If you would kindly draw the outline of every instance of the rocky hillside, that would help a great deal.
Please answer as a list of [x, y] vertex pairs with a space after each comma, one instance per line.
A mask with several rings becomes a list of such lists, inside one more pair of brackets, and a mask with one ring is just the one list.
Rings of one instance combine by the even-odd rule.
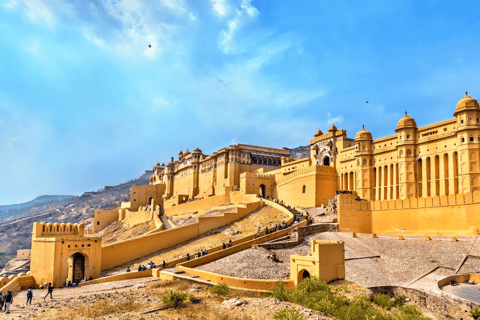
[[290, 154], [290, 158], [291, 157], [298, 159], [306, 158], [310, 156], [310, 147], [308, 146], [298, 146], [300, 147], [292, 148], [288, 148], [284, 147], [283, 149], [285, 150], [289, 150]]
[[[17, 249], [27, 249], [31, 247], [31, 235], [33, 222], [43, 222], [76, 223], [92, 217], [95, 209], [102, 209], [120, 206], [121, 202], [129, 199], [129, 190], [132, 185], [148, 185], [151, 171], [147, 171], [145, 174], [136, 179], [114, 186], [107, 186], [97, 191], [86, 192], [80, 196], [46, 196], [40, 197], [27, 203], [13, 206], [24, 206], [24, 209], [16, 209], [20, 207], [8, 210], [21, 210], [22, 212], [14, 218], [7, 221], [0, 221], [0, 252], [4, 252], [8, 254], [16, 254]], [[35, 205], [34, 201], [40, 198], [44, 200]], [[58, 198], [58, 202], [53, 200]]]
[[30, 215], [34, 214], [48, 210], [52, 206], [57, 206], [65, 203], [69, 200], [76, 196], [70, 195], [45, 195], [36, 198], [33, 200], [24, 203], [0, 206], [0, 222], [4, 222], [9, 221], [22, 216]]

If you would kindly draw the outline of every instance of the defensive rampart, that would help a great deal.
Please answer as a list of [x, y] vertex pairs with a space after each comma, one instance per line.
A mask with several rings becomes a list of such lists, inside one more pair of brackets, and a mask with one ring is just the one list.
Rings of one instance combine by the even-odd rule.
[[185, 203], [168, 208], [164, 209], [165, 216], [170, 216], [178, 214], [183, 214], [183, 213], [199, 211], [212, 207], [224, 204], [230, 202], [230, 193], [226, 193], [221, 195], [209, 197], [199, 200], [197, 200]]
[[340, 232], [391, 234], [400, 233], [405, 234], [458, 235], [474, 235], [479, 234], [480, 220], [480, 192], [443, 196], [439, 197], [411, 198], [403, 200], [365, 201], [356, 201], [357, 194], [353, 192], [352, 194], [338, 194], [337, 199], [339, 228]]
[[197, 218], [197, 222], [192, 224], [156, 233], [146, 235], [133, 239], [123, 241], [102, 247], [102, 270], [109, 269], [135, 259], [183, 242], [193, 238], [211, 229], [226, 225], [243, 217], [261, 207], [264, 203], [259, 200], [254, 202], [245, 204], [243, 208], [237, 208], [236, 212], [230, 213], [223, 213], [222, 215], [211, 217], [201, 217]]

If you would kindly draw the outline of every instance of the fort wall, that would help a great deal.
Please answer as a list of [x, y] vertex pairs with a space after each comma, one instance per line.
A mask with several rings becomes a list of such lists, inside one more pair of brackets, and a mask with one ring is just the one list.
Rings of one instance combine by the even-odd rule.
[[109, 269], [146, 255], [172, 246], [196, 237], [198, 235], [211, 229], [225, 225], [237, 220], [261, 207], [260, 199], [253, 203], [246, 204], [244, 208], [237, 208], [236, 212], [230, 213], [224, 213], [218, 216], [201, 218], [197, 218], [197, 222], [192, 224], [156, 233], [146, 235], [133, 239], [126, 240], [102, 247], [102, 270]]
[[101, 230], [113, 222], [117, 221], [119, 218], [119, 210], [117, 207], [116, 209], [104, 210], [100, 209], [96, 209], [94, 212], [94, 217], [93, 232], [97, 232]]
[[480, 220], [478, 213], [480, 209], [480, 192], [469, 193], [438, 197], [412, 198], [402, 200], [378, 201], [355, 201], [356, 194], [339, 194], [337, 203], [338, 207], [339, 230], [344, 232], [389, 234], [387, 233], [417, 234], [446, 235], [450, 234], [463, 235], [474, 235], [479, 234]]

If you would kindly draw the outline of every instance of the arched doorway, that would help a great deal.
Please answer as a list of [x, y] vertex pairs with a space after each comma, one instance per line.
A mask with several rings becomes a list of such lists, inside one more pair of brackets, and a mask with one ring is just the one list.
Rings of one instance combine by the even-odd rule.
[[259, 193], [262, 198], [265, 198], [266, 197], [265, 190], [266, 189], [264, 184], [261, 184], [259, 187]]
[[328, 156], [324, 158], [323, 163], [324, 166], [330, 166], [330, 159]]
[[301, 283], [304, 279], [309, 278], [310, 278], [310, 272], [304, 269], [302, 270], [298, 273], [297, 284]]
[[72, 282], [77, 284], [81, 281], [80, 280], [85, 278], [85, 258], [82, 254], [77, 252], [72, 256], [73, 260], [73, 271]]

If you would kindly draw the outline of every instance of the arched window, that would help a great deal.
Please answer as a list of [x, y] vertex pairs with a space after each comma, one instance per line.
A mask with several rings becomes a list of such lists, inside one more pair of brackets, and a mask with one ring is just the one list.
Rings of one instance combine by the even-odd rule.
[[100, 225], [100, 221], [97, 221], [97, 225]]
[[306, 187], [304, 184], [302, 188], [302, 193], [305, 193], [306, 191]]
[[366, 166], [367, 165], [367, 161], [365, 158], [363, 161], [363, 165]]

